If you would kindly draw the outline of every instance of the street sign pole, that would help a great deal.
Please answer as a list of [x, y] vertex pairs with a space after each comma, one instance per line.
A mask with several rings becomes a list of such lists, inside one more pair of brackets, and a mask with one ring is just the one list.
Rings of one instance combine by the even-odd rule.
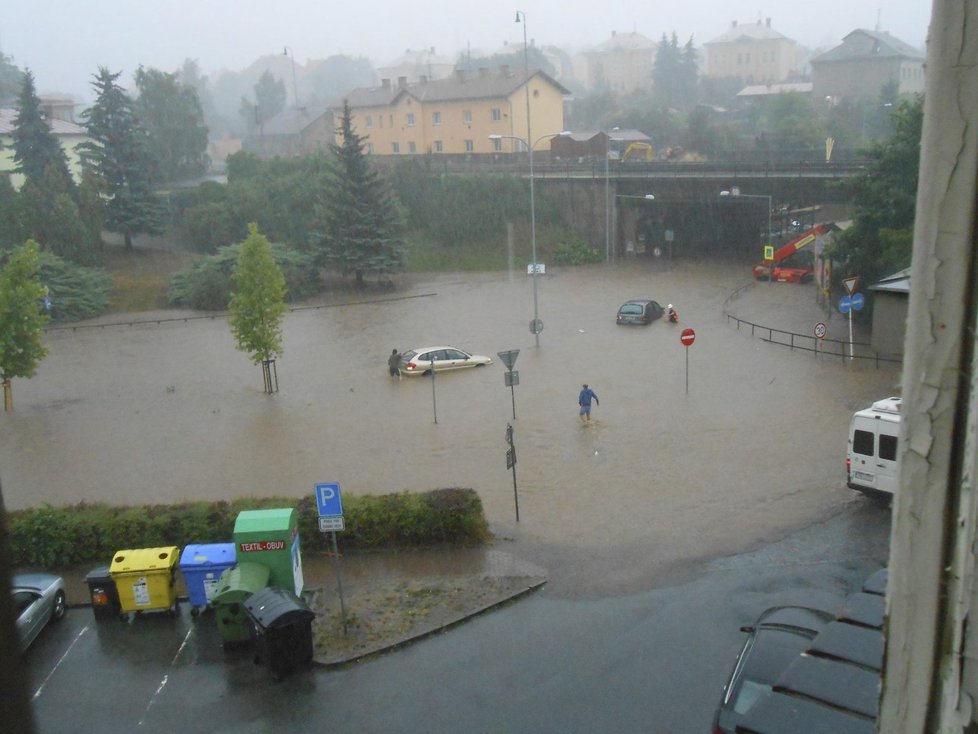
[[348, 634], [347, 616], [342, 584], [342, 578], [336, 533], [337, 530], [343, 530], [344, 526], [341, 492], [339, 483], [323, 483], [315, 485], [315, 494], [319, 518], [319, 528], [321, 532], [329, 531], [331, 535], [332, 553], [340, 603], [344, 637]]
[[337, 582], [341, 611], [343, 631], [344, 636], [348, 635], [347, 616], [342, 583], [342, 579], [336, 532], [331, 530], [332, 551]]
[[430, 368], [432, 389], [433, 411], [434, 419], [434, 423], [437, 424], [438, 423], [437, 418], [436, 395], [435, 390], [435, 374], [434, 361], [432, 357], [430, 364]]
[[510, 386], [511, 390], [512, 409], [513, 419], [516, 420], [515, 405], [515, 385], [519, 383], [519, 373], [514, 371], [513, 369], [520, 350], [517, 349], [497, 352], [497, 355], [508, 369], [504, 381], [506, 385]]
[[505, 437], [509, 447], [507, 450], [507, 467], [512, 470], [514, 494], [515, 514], [516, 522], [519, 523], [519, 509], [516, 470], [516, 455], [514, 441], [514, 433], [512, 425], [508, 423], [507, 427]]
[[685, 368], [685, 391], [688, 395], [688, 377], [689, 355], [689, 347], [695, 342], [695, 331], [691, 328], [685, 328], [681, 334], [681, 343], [686, 347]]

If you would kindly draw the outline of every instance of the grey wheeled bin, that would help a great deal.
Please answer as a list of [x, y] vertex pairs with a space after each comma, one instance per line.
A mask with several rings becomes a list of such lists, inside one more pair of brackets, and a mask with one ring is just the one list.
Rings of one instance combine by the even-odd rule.
[[109, 566], [102, 566], [94, 569], [87, 574], [85, 580], [89, 589], [91, 606], [95, 619], [99, 621], [106, 619], [118, 620], [121, 615], [121, 605], [115, 582], [111, 575]]
[[252, 640], [243, 603], [251, 596], [267, 586], [270, 573], [268, 566], [244, 561], [224, 571], [212, 596], [211, 601], [222, 643], [226, 647], [239, 643], [248, 642]]
[[271, 587], [254, 594], [246, 600], [244, 604], [250, 630], [256, 645], [255, 661], [268, 667], [274, 679], [279, 680], [287, 673], [311, 661], [313, 656], [312, 621], [316, 615], [302, 600], [289, 590]]

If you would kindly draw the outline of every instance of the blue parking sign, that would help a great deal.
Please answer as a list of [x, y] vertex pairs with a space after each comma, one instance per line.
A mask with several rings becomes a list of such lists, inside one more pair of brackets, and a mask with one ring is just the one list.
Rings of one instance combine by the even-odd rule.
[[340, 487], [338, 483], [324, 483], [315, 485], [318, 512], [321, 517], [339, 516], [343, 515]]

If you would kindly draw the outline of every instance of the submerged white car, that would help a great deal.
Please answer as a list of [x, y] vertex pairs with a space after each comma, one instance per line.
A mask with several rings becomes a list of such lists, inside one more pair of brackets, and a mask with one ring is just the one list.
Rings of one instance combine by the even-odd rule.
[[485, 356], [472, 354], [451, 346], [435, 346], [418, 348], [406, 351], [402, 356], [399, 368], [402, 375], [429, 375], [432, 369], [436, 371], [443, 371], [474, 367], [482, 367], [492, 363], [492, 358]]

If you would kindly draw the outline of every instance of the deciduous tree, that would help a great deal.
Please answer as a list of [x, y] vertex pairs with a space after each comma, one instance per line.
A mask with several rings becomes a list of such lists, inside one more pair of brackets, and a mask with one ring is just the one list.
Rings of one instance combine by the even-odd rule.
[[135, 110], [142, 126], [146, 130], [148, 151], [154, 162], [160, 182], [172, 182], [199, 176], [206, 170], [207, 129], [205, 125], [200, 101], [194, 88], [179, 81], [178, 75], [140, 66], [135, 75], [135, 80], [139, 93], [135, 103]]
[[263, 365], [266, 392], [273, 392], [268, 363], [282, 354], [281, 320], [287, 308], [284, 301], [286, 290], [285, 279], [272, 254], [272, 248], [266, 237], [260, 233], [256, 224], [249, 224], [249, 235], [242, 245], [232, 274], [233, 288], [229, 306], [229, 323], [239, 350], [249, 352], [253, 363]]
[[9, 255], [0, 273], [0, 380], [3, 386], [5, 412], [13, 411], [13, 403], [11, 379], [15, 377], [32, 377], [47, 351], [41, 342], [43, 327], [48, 318], [44, 305], [45, 289], [37, 278], [39, 245], [31, 240]]

